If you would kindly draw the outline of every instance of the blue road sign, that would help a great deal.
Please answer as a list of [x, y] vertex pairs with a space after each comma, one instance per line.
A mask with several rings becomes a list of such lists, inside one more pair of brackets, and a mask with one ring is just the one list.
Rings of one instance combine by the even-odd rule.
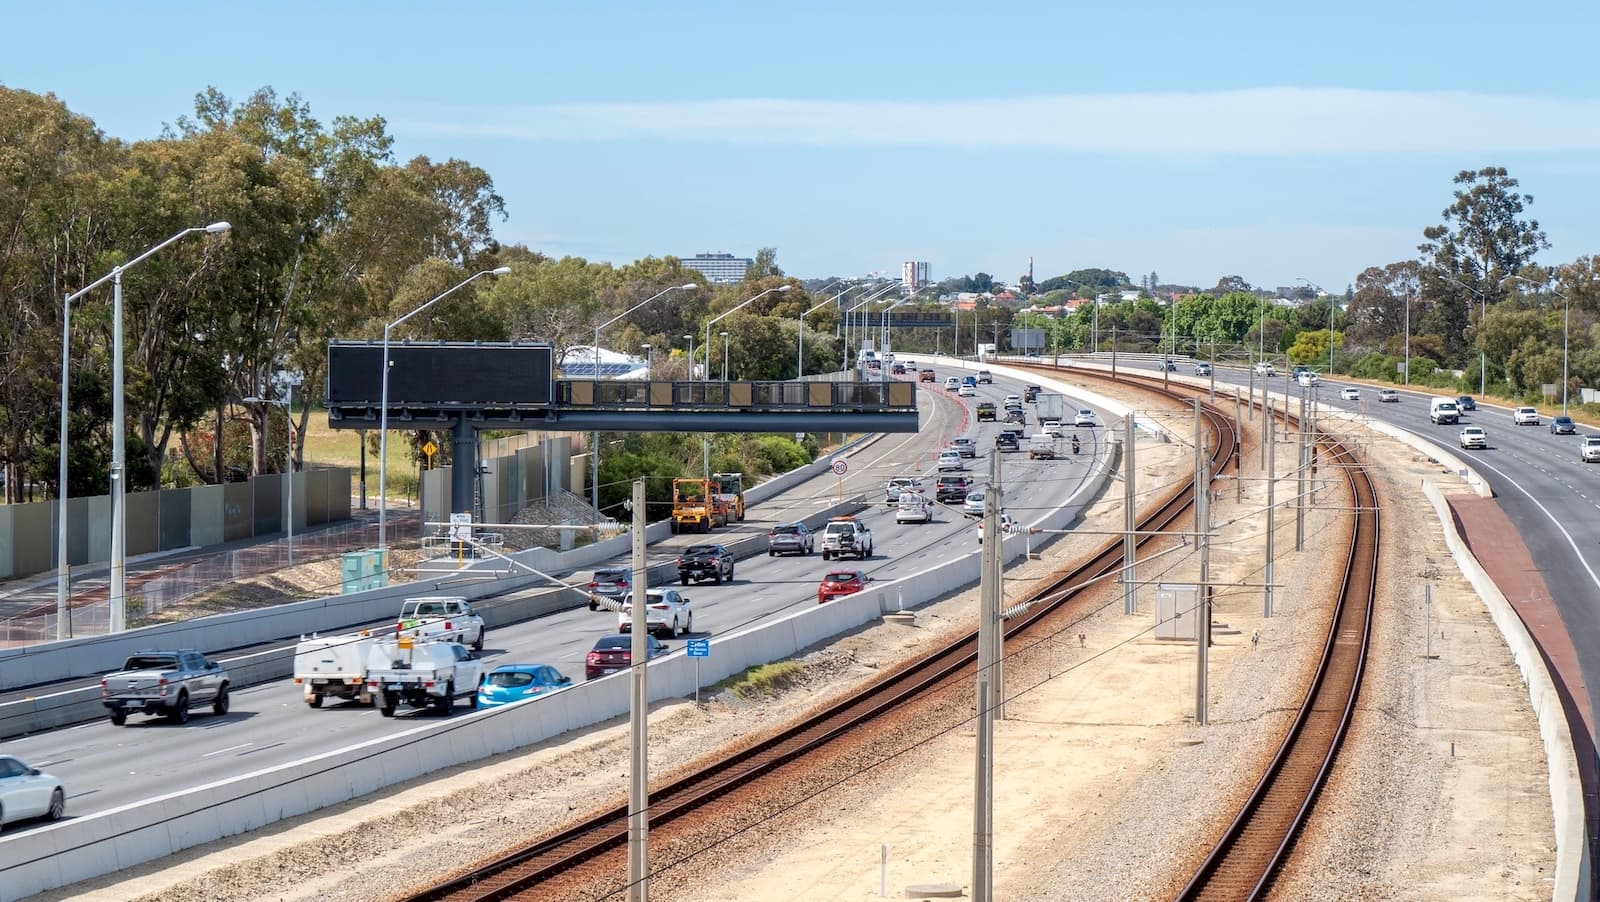
[[687, 656], [692, 657], [710, 657], [710, 648], [709, 639], [689, 639], [686, 643]]

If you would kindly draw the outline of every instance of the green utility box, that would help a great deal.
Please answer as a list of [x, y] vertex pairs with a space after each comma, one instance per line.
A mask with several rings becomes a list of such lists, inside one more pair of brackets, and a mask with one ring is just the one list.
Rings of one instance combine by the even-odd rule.
[[341, 554], [342, 572], [341, 592], [345, 594], [379, 588], [387, 586], [387, 569], [385, 565], [385, 551], [381, 549], [367, 549], [348, 553]]

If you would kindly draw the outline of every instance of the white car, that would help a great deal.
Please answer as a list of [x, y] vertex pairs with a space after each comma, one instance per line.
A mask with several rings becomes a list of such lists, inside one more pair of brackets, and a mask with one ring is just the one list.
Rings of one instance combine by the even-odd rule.
[[1487, 449], [1487, 434], [1481, 427], [1469, 425], [1460, 430], [1459, 442], [1462, 449]]
[[1014, 394], [1010, 394], [1005, 396], [1002, 402], [1002, 407], [1016, 406], [1020, 408], [1023, 403], [1023, 399], [1020, 395]]
[[984, 513], [985, 495], [985, 490], [981, 488], [969, 490], [962, 506], [963, 513], [968, 516], [980, 516]]
[[1360, 401], [1360, 390], [1355, 387], [1346, 387], [1341, 389], [1340, 396], [1342, 400], [1349, 401]]
[[975, 386], [962, 384], [957, 391], [959, 397], [975, 397], [977, 393]]
[[1527, 425], [1540, 425], [1540, 419], [1538, 410], [1533, 407], [1524, 406], [1514, 409], [1514, 424], [1518, 426]]
[[961, 384], [959, 379], [955, 377], [947, 377], [944, 383], [944, 389], [952, 391], [958, 391]]
[[[1019, 534], [1022, 530], [1021, 525], [1016, 521], [1005, 511], [1001, 511], [999, 515], [999, 522], [1000, 530], [1003, 534], [1008, 535]], [[978, 541], [981, 546], [983, 540], [983, 530], [981, 520], [978, 526]]]
[[1304, 387], [1310, 387], [1318, 385], [1320, 381], [1319, 375], [1314, 372], [1306, 371], [1300, 373], [1296, 377], [1298, 384]]
[[1094, 412], [1089, 409], [1079, 409], [1074, 416], [1074, 427], [1094, 428], [1097, 424]]
[[1254, 365], [1253, 369], [1254, 373], [1258, 375], [1271, 376], [1275, 375], [1275, 369], [1272, 363], [1263, 361]]
[[937, 470], [941, 472], [948, 471], [958, 471], [963, 469], [962, 459], [959, 452], [955, 450], [945, 450], [940, 453], [937, 459]]
[[1056, 419], [1047, 419], [1040, 422], [1040, 430], [1045, 433], [1058, 435], [1062, 433], [1063, 429], [1062, 423]]
[[895, 519], [897, 524], [912, 523], [930, 523], [933, 519], [933, 506], [927, 497], [921, 494], [908, 492], [901, 495], [896, 504], [896, 510]]
[[1600, 435], [1588, 435], [1583, 438], [1580, 448], [1580, 460], [1585, 463], [1600, 462]]
[[[647, 592], [645, 613], [648, 631], [674, 637], [692, 632], [692, 612], [689, 599], [672, 588], [650, 588]], [[632, 618], [630, 601], [624, 605], [618, 620], [618, 633], [631, 633]]]
[[37, 817], [45, 817], [52, 821], [61, 819], [64, 813], [65, 801], [64, 789], [60, 780], [56, 777], [29, 766], [14, 756], [0, 754], [0, 829], [6, 824]]

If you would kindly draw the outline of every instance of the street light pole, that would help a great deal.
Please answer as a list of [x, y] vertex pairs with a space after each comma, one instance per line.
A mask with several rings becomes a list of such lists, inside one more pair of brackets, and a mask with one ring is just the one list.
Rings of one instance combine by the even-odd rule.
[[392, 365], [389, 355], [392, 329], [420, 313], [479, 278], [488, 275], [500, 276], [511, 272], [510, 266], [503, 266], [490, 270], [480, 271], [465, 279], [394, 321], [385, 326], [383, 336], [380, 399], [380, 467], [379, 530], [378, 543], [383, 567], [386, 573], [388, 568], [386, 532], [387, 495], [386, 491], [388, 394], [389, 376]]
[[[1562, 298], [1564, 302], [1563, 331], [1562, 405], [1562, 415], [1568, 415], [1568, 394], [1569, 372], [1568, 365], [1570, 318], [1570, 297], [1558, 289], [1551, 287], [1551, 291]], [[1514, 275], [1509, 277], [1538, 288], [1544, 288], [1540, 284], [1521, 276]]]
[[835, 298], [825, 300], [802, 313], [799, 318], [797, 350], [797, 380], [803, 378], [803, 354], [804, 320], [809, 314], [829, 305], [839, 306], [844, 294], [861, 286], [854, 285], [837, 292]]
[[122, 315], [122, 273], [184, 237], [196, 233], [219, 234], [232, 228], [227, 221], [218, 221], [203, 227], [193, 227], [182, 230], [64, 299], [62, 394], [59, 446], [58, 537], [57, 636], [64, 639], [62, 621], [68, 619], [69, 566], [67, 560], [67, 471], [68, 387], [70, 336], [70, 303], [109, 280], [113, 286], [113, 446], [110, 472], [112, 516], [110, 550], [110, 632], [118, 632], [126, 629], [125, 556], [125, 474], [124, 373]]
[[[595, 399], [598, 403], [600, 371], [599, 341], [602, 329], [606, 328], [674, 290], [691, 290], [698, 287], [697, 283], [688, 283], [680, 286], [671, 286], [634, 305], [618, 315], [595, 326], [591, 355], [593, 370], [592, 376], [595, 388]], [[599, 508], [599, 481], [601, 445], [597, 430], [591, 434], [592, 453], [589, 461], [593, 471], [591, 481], [591, 504], [598, 512]]]
[[722, 372], [722, 381], [728, 382], [729, 360], [729, 332], [724, 330], [719, 333], [723, 339], [724, 351], [724, 356]]
[[705, 326], [705, 334], [703, 346], [707, 357], [707, 362], [702, 381], [709, 381], [709, 367], [710, 361], [709, 354], [711, 326], [728, 316], [759, 299], [771, 293], [788, 291], [794, 286], [786, 284], [763, 291], [730, 309], [709, 320]]
[[1329, 351], [1328, 377], [1332, 378], [1334, 371], [1334, 320], [1335, 304], [1333, 298], [1319, 285], [1303, 277], [1297, 277], [1297, 281], [1303, 282], [1321, 295], [1328, 299], [1329, 307], [1329, 328], [1328, 333]]
[[295, 433], [293, 421], [293, 388], [300, 383], [287, 373], [283, 383], [286, 390], [286, 400], [282, 401], [256, 396], [241, 398], [242, 402], [274, 405], [283, 407], [285, 411], [287, 431], [286, 438], [286, 455], [284, 475], [286, 485], [285, 512], [285, 528], [287, 561], [290, 566], [294, 564], [293, 548], [294, 506], [293, 502], [294, 490], [294, 459]]

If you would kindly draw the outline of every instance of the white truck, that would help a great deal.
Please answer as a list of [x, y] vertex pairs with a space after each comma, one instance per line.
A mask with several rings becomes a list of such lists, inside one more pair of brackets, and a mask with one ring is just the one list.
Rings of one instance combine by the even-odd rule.
[[872, 555], [872, 536], [870, 530], [863, 522], [848, 516], [832, 517], [824, 528], [822, 539], [822, 554], [824, 561], [850, 554], [863, 561]]
[[392, 717], [399, 703], [403, 702], [414, 708], [433, 708], [447, 717], [453, 710], [457, 699], [464, 696], [471, 699], [474, 707], [482, 666], [476, 654], [459, 643], [445, 640], [402, 638], [377, 642], [370, 650], [366, 670], [366, 688], [383, 717]]
[[486, 626], [482, 617], [475, 613], [464, 597], [414, 597], [404, 601], [397, 623], [396, 635], [420, 638], [446, 639], [466, 645], [470, 644], [474, 651], [483, 651]]
[[1066, 400], [1063, 395], [1039, 393], [1036, 398], [1036, 417], [1041, 423], [1045, 420], [1053, 419], [1059, 422], [1064, 422], [1066, 418]]
[[1028, 440], [1028, 450], [1030, 459], [1056, 459], [1059, 455], [1059, 434], [1041, 431], [1030, 436]]
[[[295, 684], [303, 686], [304, 701], [311, 707], [320, 708], [328, 696], [370, 704], [373, 699], [366, 685], [367, 665], [371, 652], [380, 640], [369, 631], [364, 630], [356, 633], [322, 637], [314, 635], [302, 638], [296, 647], [293, 664], [293, 679]], [[392, 642], [399, 637], [385, 634], [384, 638]]]

